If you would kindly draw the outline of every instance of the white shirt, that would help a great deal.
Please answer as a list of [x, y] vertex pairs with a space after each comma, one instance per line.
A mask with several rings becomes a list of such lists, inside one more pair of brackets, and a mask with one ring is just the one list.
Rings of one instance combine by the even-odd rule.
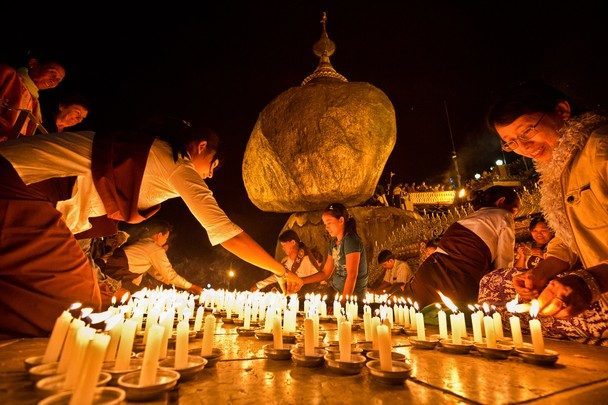
[[[105, 215], [106, 211], [93, 183], [91, 172], [92, 132], [64, 132], [60, 134], [38, 135], [0, 144], [0, 154], [10, 162], [25, 183], [29, 184], [55, 177], [78, 176], [72, 196], [69, 200], [59, 202], [57, 206], [70, 230], [75, 234], [91, 228], [88, 218]], [[138, 202], [138, 208], [144, 210], [171, 198], [181, 197], [192, 213], [205, 229], [212, 245], [220, 244], [241, 233], [242, 229], [233, 223], [219, 207], [211, 191], [198, 173], [189, 159], [179, 158], [177, 162], [173, 161], [171, 148], [166, 142], [156, 139], [150, 149], [142, 181]]]
[[[310, 260], [307, 254], [302, 260], [299, 267], [296, 271], [297, 276], [301, 278], [315, 274], [317, 270], [314, 266]], [[277, 282], [277, 278], [274, 274], [256, 283], [256, 288], [261, 289], [273, 283]], [[286, 257], [281, 260], [281, 262], [286, 268], [290, 270], [293, 266], [294, 261], [288, 257]]]
[[145, 238], [125, 247], [124, 251], [127, 258], [130, 272], [140, 274], [147, 272], [152, 276], [165, 284], [170, 284], [183, 289], [189, 289], [193, 284], [176, 273], [169, 260], [164, 249], [149, 238]]
[[411, 278], [412, 274], [411, 270], [409, 266], [406, 262], [395, 259], [394, 265], [392, 269], [388, 269], [385, 274], [383, 281], [387, 282], [391, 284], [398, 283], [405, 283]]
[[506, 210], [498, 208], [486, 207], [478, 210], [463, 219], [458, 221], [459, 224], [470, 230], [482, 239], [489, 249], [491, 253], [492, 261], [496, 269], [513, 267], [515, 236], [513, 215]]

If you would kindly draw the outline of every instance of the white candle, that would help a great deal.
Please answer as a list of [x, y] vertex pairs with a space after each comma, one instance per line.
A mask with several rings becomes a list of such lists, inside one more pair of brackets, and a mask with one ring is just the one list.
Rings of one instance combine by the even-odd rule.
[[146, 329], [145, 329], [143, 342], [147, 344], [148, 333], [152, 326], [156, 325], [160, 314], [159, 310], [155, 308], [153, 308], [148, 314], [146, 320]]
[[337, 317], [340, 314], [341, 310], [341, 305], [339, 301], [335, 300], [333, 304], [333, 315]]
[[448, 339], [447, 319], [445, 311], [444, 311], [439, 307], [440, 308], [438, 312], [439, 330], [439, 334], [441, 339]]
[[106, 350], [106, 354], [105, 361], [113, 361], [115, 360], [119, 342], [121, 336], [123, 321], [121, 318], [109, 331], [110, 341]]
[[460, 330], [460, 325], [459, 314], [451, 314], [450, 317], [450, 321], [452, 332], [452, 340], [453, 344], [462, 344], [461, 338], [462, 338]]
[[319, 318], [318, 314], [315, 313], [312, 317], [313, 323], [313, 327], [315, 339], [315, 347], [318, 347], [319, 345]]
[[523, 339], [521, 330], [521, 326], [519, 317], [515, 315], [514, 315], [509, 318], [511, 330], [512, 337], [514, 345], [515, 348], [519, 348], [523, 347]]
[[165, 327], [158, 325], [153, 325], [148, 332], [148, 340], [145, 348], [141, 371], [139, 382], [139, 386], [149, 386], [155, 383], [162, 340], [165, 332]]
[[176, 346], [175, 355], [174, 368], [179, 370], [187, 367], [188, 363], [188, 356], [189, 334], [189, 325], [187, 320], [183, 320], [178, 323], [177, 329]]
[[364, 318], [364, 325], [365, 341], [369, 342], [370, 341], [372, 340], [371, 321], [371, 313], [367, 312], [364, 311], [363, 320]]
[[424, 318], [422, 313], [418, 312], [415, 316], [416, 322], [417, 334], [418, 340], [426, 340]]
[[350, 361], [351, 357], [351, 345], [352, 341], [351, 330], [351, 323], [348, 321], [342, 321], [339, 327], [340, 334], [339, 338], [340, 360], [343, 361]]
[[85, 324], [82, 320], [78, 319], [74, 319], [71, 323], [65, 340], [64, 347], [61, 354], [57, 371], [58, 374], [62, 374], [66, 373], [70, 362], [76, 340], [77, 335], [77, 331], [81, 328], [85, 326]]
[[401, 308], [402, 314], [403, 324], [406, 328], [410, 326], [410, 312], [409, 312], [407, 307], [405, 306]]
[[132, 349], [134, 339], [138, 323], [137, 320], [130, 319], [125, 321], [122, 327], [120, 340], [114, 368], [116, 370], [125, 370], [129, 368]]
[[318, 340], [318, 337], [315, 337], [314, 332], [314, 323], [312, 319], [306, 318], [304, 322], [305, 336], [304, 344], [305, 352], [305, 356], [313, 356], [315, 352], [315, 339]]
[[202, 343], [201, 356], [208, 356], [212, 354], [213, 346], [214, 342], [215, 324], [216, 321], [214, 316], [212, 314], [205, 316], [204, 331], [203, 339]]
[[202, 322], [204, 313], [204, 306], [200, 306], [197, 308], [193, 330], [197, 332], [201, 330], [202, 326]]
[[475, 344], [476, 343], [482, 343], [483, 341], [481, 324], [479, 321], [479, 312], [473, 312], [471, 315], [471, 321], [473, 329], [473, 335]]
[[165, 331], [162, 338], [159, 357], [161, 359], [167, 358], [168, 341], [172, 334], [173, 330], [174, 311], [172, 310], [166, 312], [161, 318], [160, 326], [164, 327]]
[[78, 329], [74, 346], [63, 387], [69, 389], [74, 388], [79, 376], [84, 363], [84, 359], [87, 347], [95, 334], [95, 330], [87, 326]]
[[494, 312], [493, 317], [494, 325], [494, 329], [497, 339], [503, 339], [504, 337], [502, 323], [502, 318], [499, 312]]
[[69, 330], [70, 324], [73, 318], [68, 311], [63, 311], [61, 315], [56, 320], [48, 343], [43, 358], [42, 363], [44, 364], [58, 361], [64, 342]]
[[530, 331], [535, 354], [545, 354], [543, 335], [542, 337], [542, 330], [540, 320], [535, 318], [537, 316], [540, 306], [538, 300], [533, 300], [531, 304], [530, 312], [530, 316], [534, 318], [529, 321]]
[[[380, 361], [380, 365], [382, 370], [388, 371], [392, 370], [392, 348], [391, 341], [389, 333], [389, 328], [385, 325], [377, 326], [378, 343], [379, 349]], [[422, 322], [423, 326], [425, 324]]]
[[251, 307], [252, 306], [246, 305], [244, 311], [244, 328], [250, 328], [251, 322]]
[[70, 405], [84, 405], [91, 404], [93, 401], [95, 390], [99, 377], [104, 359], [106, 350], [112, 337], [102, 334], [96, 334], [87, 346], [84, 358], [83, 367], [79, 372], [80, 375], [76, 384], [75, 389], [70, 401]]
[[381, 323], [380, 318], [378, 317], [374, 317], [371, 319], [372, 337], [372, 346], [374, 350], [378, 350], [378, 341], [377, 328]]
[[409, 315], [411, 327], [412, 329], [416, 328], [416, 310], [413, 305], [409, 309]]
[[273, 324], [272, 329], [274, 348], [277, 349], [283, 349], [282, 329], [281, 328], [281, 320], [280, 316], [275, 316], [273, 320]]
[[488, 348], [496, 348], [496, 337], [494, 327], [494, 323], [493, 318], [488, 315], [486, 315], [483, 320], [484, 322], [485, 331], [486, 337], [486, 343]]

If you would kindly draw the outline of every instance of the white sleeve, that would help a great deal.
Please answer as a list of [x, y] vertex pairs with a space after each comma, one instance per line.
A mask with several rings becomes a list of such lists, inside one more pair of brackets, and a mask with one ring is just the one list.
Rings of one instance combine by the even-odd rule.
[[303, 259], [301, 264], [297, 270], [296, 272], [299, 277], [306, 277], [317, 273], [318, 272], [310, 260], [309, 256], [307, 254]]
[[398, 268], [397, 269], [397, 283], [406, 283], [409, 279], [411, 276], [411, 270], [409, 266], [406, 262], [400, 262], [400, 264]]
[[259, 289], [261, 289], [267, 286], [276, 282], [277, 282], [277, 278], [275, 275], [271, 275], [271, 276], [259, 281], [256, 283], [256, 287]]
[[387, 269], [384, 276], [383, 281], [385, 282], [392, 283], [392, 275], [393, 269]]
[[150, 274], [165, 284], [170, 284], [183, 289], [188, 289], [193, 285], [181, 276], [176, 273], [171, 264], [164, 250], [161, 248], [150, 254], [150, 261], [152, 266], [155, 271]]
[[505, 220], [504, 226], [498, 230], [498, 235], [496, 255], [494, 262], [495, 269], [508, 268], [513, 267], [515, 242], [515, 236], [513, 220], [510, 218]]
[[205, 229], [212, 245], [217, 245], [226, 241], [243, 232], [242, 229], [232, 222], [218, 205], [211, 191], [203, 180], [193, 167], [185, 164], [178, 164], [176, 168], [170, 176], [169, 181], [176, 191], [181, 197], [192, 213]]

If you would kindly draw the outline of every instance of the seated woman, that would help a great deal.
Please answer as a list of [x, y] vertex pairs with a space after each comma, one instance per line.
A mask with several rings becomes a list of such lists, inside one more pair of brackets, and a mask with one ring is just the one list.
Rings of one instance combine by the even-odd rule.
[[488, 116], [488, 125], [502, 140], [504, 149], [533, 159], [541, 181], [541, 208], [556, 236], [547, 245], [547, 256], [535, 269], [523, 272], [496, 272], [489, 275], [480, 285], [480, 300], [491, 302], [498, 306], [514, 298], [516, 293], [524, 300], [538, 298], [541, 308], [541, 317], [544, 333], [552, 337], [565, 338], [602, 345], [608, 344], [608, 301], [603, 293], [608, 292], [608, 174], [608, 118], [592, 113], [579, 113], [574, 110], [569, 98], [558, 90], [543, 83], [524, 83], [505, 93], [491, 109]]
[[549, 241], [554, 237], [554, 233], [549, 227], [544, 217], [540, 216], [536, 216], [531, 219], [529, 227], [529, 231], [533, 241], [529, 244], [520, 244], [517, 248], [517, 253], [515, 259], [515, 263], [514, 267], [518, 269], [531, 269], [536, 267], [545, 257]]
[[475, 212], [449, 226], [440, 239], [438, 248], [419, 267], [405, 291], [423, 307], [440, 299], [436, 291], [440, 291], [457, 303], [466, 304], [477, 301], [479, 282], [484, 275], [497, 268], [511, 267], [513, 263], [515, 235], [513, 214], [518, 210], [520, 201], [518, 196], [512, 188], [500, 186], [493, 186], [479, 194], [474, 201]]
[[304, 284], [318, 283], [331, 277], [331, 287], [342, 296], [342, 305], [346, 301], [346, 297], [355, 295], [361, 303], [365, 297], [368, 275], [365, 249], [357, 232], [355, 219], [350, 216], [345, 206], [339, 203], [332, 203], [322, 212], [322, 220], [331, 239], [329, 243], [327, 258], [320, 272], [303, 278], [302, 280]]
[[[298, 235], [295, 231], [288, 229], [279, 235], [279, 241], [285, 256], [280, 262], [291, 272], [302, 278], [319, 272], [320, 265], [310, 253], [306, 245], [300, 239]], [[272, 275], [264, 279], [259, 281], [249, 290], [253, 292], [263, 289], [277, 282], [277, 278]]]
[[165, 247], [172, 228], [170, 224], [164, 221], [157, 221], [153, 220], [146, 224], [141, 238], [136, 241], [115, 249], [113, 253], [101, 267], [102, 273], [121, 283], [121, 287], [130, 292], [134, 292], [144, 287], [141, 283], [143, 277], [147, 274], [157, 280], [162, 284], [171, 285], [188, 291], [194, 294], [199, 294], [203, 291], [201, 287], [192, 283], [181, 276], [174, 270], [167, 256]]
[[97, 278], [74, 237], [78, 232], [83, 237], [97, 237], [116, 234], [118, 220], [136, 224], [156, 212], [164, 200], [181, 197], [193, 215], [205, 229], [212, 245], [220, 244], [235, 255], [284, 279], [290, 288], [300, 288], [301, 280], [290, 273], [226, 216], [217, 203], [204, 179], [211, 177], [219, 162], [216, 156], [220, 138], [210, 130], [183, 122], [173, 121], [136, 131], [125, 131], [117, 133], [66, 132], [44, 136], [29, 137], [0, 144], [0, 273], [0, 334], [38, 336], [46, 335], [52, 328], [54, 319], [75, 300], [99, 310], [101, 301]]

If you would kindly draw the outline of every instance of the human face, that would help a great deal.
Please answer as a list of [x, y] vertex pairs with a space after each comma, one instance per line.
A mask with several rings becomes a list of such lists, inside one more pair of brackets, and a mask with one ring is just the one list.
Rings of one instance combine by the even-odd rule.
[[284, 242], [280, 242], [280, 244], [286, 256], [290, 257], [297, 254], [298, 250], [297, 242], [293, 240], [289, 240], [291, 241]]
[[168, 238], [169, 240], [170, 231], [165, 232], [167, 233], [160, 233], [160, 232], [154, 236], [154, 240], [157, 245], [162, 247], [163, 246], [166, 244], [167, 244]]
[[30, 61], [28, 74], [32, 80], [40, 90], [55, 88], [65, 77], [65, 69], [60, 64], [53, 62], [47, 63], [43, 65], [40, 65], [37, 60]]
[[215, 168], [219, 165], [219, 160], [215, 159], [216, 151], [207, 148], [207, 141], [197, 141], [192, 143], [188, 149], [191, 159], [195, 167], [195, 169], [203, 179], [212, 178]]
[[392, 269], [394, 266], [395, 261], [394, 259], [390, 259], [386, 261], [382, 263], [381, 262], [381, 267], [386, 270]]
[[326, 230], [331, 237], [339, 238], [343, 236], [344, 232], [344, 217], [337, 218], [325, 212], [322, 216], [322, 220], [325, 226]]
[[540, 222], [530, 231], [532, 237], [537, 244], [541, 246], [547, 244], [551, 240], [553, 235], [550, 229], [546, 223]]
[[519, 117], [510, 124], [503, 126], [496, 125], [495, 127], [504, 144], [508, 144], [514, 152], [521, 155], [542, 162], [551, 160], [553, 150], [557, 144], [559, 139], [558, 130], [563, 122], [559, 117], [554, 114], [539, 113], [535, 113], [525, 114]]
[[59, 112], [56, 118], [56, 125], [58, 129], [67, 128], [78, 124], [86, 118], [88, 114], [88, 109], [81, 105], [77, 104], [72, 104], [65, 106], [59, 106]]

